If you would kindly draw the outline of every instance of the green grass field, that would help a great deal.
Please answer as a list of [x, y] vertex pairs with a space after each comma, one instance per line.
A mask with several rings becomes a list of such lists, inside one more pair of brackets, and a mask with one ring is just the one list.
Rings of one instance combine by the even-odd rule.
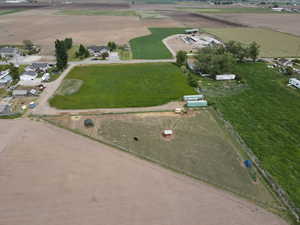
[[[252, 181], [249, 171], [242, 166], [241, 159], [238, 154], [239, 149], [232, 141], [231, 137], [227, 134], [219, 124], [210, 110], [201, 110], [198, 112], [192, 113], [187, 116], [177, 115], [171, 112], [157, 113], [138, 113], [132, 114], [96, 115], [82, 116], [76, 120], [71, 120], [70, 117], [48, 117], [49, 120], [61, 126], [72, 129], [96, 139], [121, 146], [134, 154], [170, 168], [192, 176], [196, 178], [218, 186], [247, 198], [261, 202], [267, 203], [269, 207], [277, 206], [277, 203], [261, 181], [256, 184]], [[163, 138], [161, 132], [165, 129], [171, 129], [175, 132], [171, 139]], [[85, 128], [82, 122], [87, 118], [92, 119], [95, 125], [93, 128]], [[139, 140], [134, 140], [135, 136]]]
[[286, 12], [275, 12], [270, 8], [188, 8], [178, 7], [178, 9], [185, 11], [197, 13], [209, 13], [213, 14], [230, 13], [228, 14], [235, 13], [277, 13], [282, 14]]
[[9, 10], [0, 9], [0, 16], [3, 15], [15, 13], [20, 12], [26, 9], [7, 9]]
[[176, 65], [169, 63], [146, 63], [148, 64], [110, 65], [99, 65], [76, 67], [67, 75], [65, 79], [78, 79], [83, 81], [83, 84], [78, 92], [72, 95], [66, 96], [57, 95], [50, 99], [51, 106], [61, 109], [82, 109], [105, 108], [132, 107], [140, 107], [160, 105], [170, 101], [179, 99], [185, 94], [192, 94], [196, 92], [187, 84], [186, 77], [182, 74], [180, 70]]
[[261, 161], [264, 168], [268, 170], [277, 181], [288, 193], [297, 206], [300, 207], [300, 124], [300, 91], [286, 86], [288, 78], [266, 67], [266, 65], [258, 63], [254, 64], [241, 64], [236, 67], [235, 73], [241, 75], [247, 84], [247, 88], [243, 91], [234, 95], [229, 95], [226, 97], [213, 97], [209, 98], [210, 102], [215, 102], [216, 106], [224, 115], [225, 119], [229, 120], [247, 144]]
[[135, 11], [131, 10], [62, 10], [57, 13], [60, 15], [77, 15], [98, 16], [137, 16], [137, 14]]
[[224, 41], [234, 40], [236, 41], [240, 41], [244, 43], [249, 43], [255, 41], [261, 46], [261, 50], [260, 57], [295, 57], [300, 56], [300, 37], [295, 36], [284, 33], [274, 31], [266, 29], [256, 28], [206, 28], [205, 31], [214, 35], [218, 37]]
[[184, 32], [185, 28], [149, 28], [150, 32], [151, 30], [151, 35], [140, 37], [130, 40], [130, 44], [132, 49], [133, 57], [135, 59], [167, 59], [172, 58], [172, 55], [163, 43], [162, 40], [167, 37], [171, 35], [182, 33]]

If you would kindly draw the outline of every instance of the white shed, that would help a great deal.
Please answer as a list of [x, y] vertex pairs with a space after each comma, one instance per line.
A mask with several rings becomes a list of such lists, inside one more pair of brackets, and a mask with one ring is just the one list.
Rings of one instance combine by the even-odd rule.
[[289, 84], [297, 88], [300, 88], [300, 80], [299, 80], [295, 78], [290, 78], [289, 80]]

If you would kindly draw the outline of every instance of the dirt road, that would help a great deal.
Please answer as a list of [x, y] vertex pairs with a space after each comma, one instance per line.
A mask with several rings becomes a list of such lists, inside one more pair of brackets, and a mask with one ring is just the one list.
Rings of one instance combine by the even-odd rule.
[[42, 225], [97, 225], [101, 224], [114, 225], [201, 225], [284, 225], [288, 224], [275, 215], [264, 210], [248, 202], [205, 184], [175, 173], [134, 157], [130, 155], [48, 124], [30, 121], [26, 119], [0, 120], [0, 133], [5, 133], [8, 127], [14, 129], [14, 137], [6, 140], [6, 147], [0, 154], [0, 225], [18, 225], [23, 224]]

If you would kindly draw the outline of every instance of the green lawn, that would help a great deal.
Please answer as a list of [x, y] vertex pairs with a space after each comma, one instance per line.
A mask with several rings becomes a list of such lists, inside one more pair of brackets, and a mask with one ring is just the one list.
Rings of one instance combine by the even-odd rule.
[[78, 109], [101, 108], [136, 107], [140, 107], [160, 105], [170, 101], [179, 99], [185, 94], [192, 94], [196, 92], [187, 84], [186, 77], [182, 74], [180, 70], [176, 65], [169, 63], [146, 63], [148, 64], [110, 65], [99, 65], [76, 67], [69, 73], [65, 79], [78, 79], [83, 81], [83, 84], [78, 92], [72, 95], [66, 96], [57, 95], [50, 99], [51, 106], [61, 109]]
[[149, 28], [152, 34], [147, 36], [140, 37], [130, 40], [130, 44], [132, 49], [133, 57], [135, 59], [167, 59], [172, 58], [172, 55], [163, 43], [162, 40], [167, 37], [171, 35], [182, 33], [184, 33], [185, 28]]
[[132, 10], [62, 10], [58, 12], [58, 14], [63, 15], [79, 15], [96, 16], [137, 16], [136, 12]]
[[205, 31], [214, 35], [225, 41], [233, 40], [238, 41], [245, 43], [249, 43], [255, 40], [261, 47], [261, 52], [260, 57], [291, 57], [300, 55], [300, 37], [295, 36], [267, 29], [255, 28], [206, 28]]
[[275, 12], [270, 8], [192, 8], [178, 7], [178, 9], [185, 11], [197, 13], [210, 13], [214, 14], [225, 13], [278, 13], [276, 14], [280, 13], [281, 14], [286, 12]]
[[26, 9], [7, 9], [9, 10], [0, 9], [0, 16], [3, 15], [14, 13], [19, 12], [24, 10]]
[[225, 97], [211, 97], [209, 100], [216, 103], [216, 107], [224, 114], [226, 120], [229, 120], [247, 144], [261, 161], [264, 168], [268, 170], [282, 187], [286, 190], [299, 208], [300, 206], [300, 108], [300, 91], [286, 86], [288, 78], [268, 68], [263, 64], [258, 63], [254, 64], [241, 64], [236, 67], [235, 72], [243, 77], [247, 84], [247, 89], [234, 95], [229, 95]]

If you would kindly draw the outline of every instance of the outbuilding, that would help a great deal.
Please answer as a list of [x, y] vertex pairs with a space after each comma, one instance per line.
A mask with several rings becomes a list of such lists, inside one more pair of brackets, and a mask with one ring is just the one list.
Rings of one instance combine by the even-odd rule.
[[13, 90], [12, 95], [15, 97], [20, 97], [27, 96], [28, 95], [28, 91], [26, 90]]
[[173, 133], [173, 131], [169, 129], [168, 130], [164, 130], [163, 132], [163, 136], [166, 137], [170, 137]]
[[299, 80], [295, 78], [290, 78], [289, 80], [289, 84], [297, 88], [300, 88], [300, 80]]
[[24, 72], [20, 77], [20, 80], [23, 81], [33, 80], [37, 78], [38, 74], [36, 72], [32, 71], [28, 71]]
[[236, 76], [235, 74], [222, 74], [220, 75], [215, 75], [215, 80], [233, 80], [237, 77]]
[[206, 100], [200, 100], [198, 101], [187, 101], [187, 107], [193, 108], [196, 107], [204, 107], [208, 106], [208, 104]]
[[186, 101], [195, 101], [204, 99], [204, 95], [185, 95], [184, 97], [183, 95], [183, 100]]

